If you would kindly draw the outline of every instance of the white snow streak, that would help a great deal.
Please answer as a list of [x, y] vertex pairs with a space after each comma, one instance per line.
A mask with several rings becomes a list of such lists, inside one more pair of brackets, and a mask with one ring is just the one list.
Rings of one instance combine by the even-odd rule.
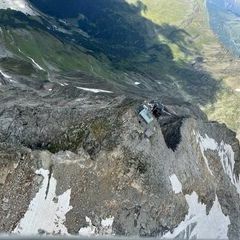
[[[10, 82], [13, 83], [17, 83], [17, 81], [13, 80], [11, 76], [7, 74], [0, 70], [0, 74], [6, 79]], [[2, 85], [1, 82], [0, 85]]]
[[35, 60], [30, 57], [28, 57], [36, 67], [40, 70], [45, 71], [39, 64], [35, 62]]
[[0, 75], [1, 73], [3, 77], [7, 79], [11, 79], [11, 76], [7, 75], [7, 74], [0, 70]]
[[18, 48], [18, 51], [28, 58], [29, 59], [30, 59], [33, 64], [34, 64], [36, 68], [42, 71], [45, 71], [45, 69], [44, 69], [32, 58], [26, 55], [24, 55], [26, 54], [22, 52], [20, 48]]
[[[169, 232], [164, 235], [163, 238], [175, 238], [179, 234], [185, 230], [185, 236], [182, 238], [185, 239], [188, 237], [188, 239], [196, 238], [199, 239], [227, 239], [228, 226], [230, 223], [229, 217], [223, 214], [217, 196], [211, 209], [208, 215], [206, 213], [206, 206], [203, 204], [198, 202], [198, 195], [194, 192], [190, 195], [185, 195], [189, 208], [188, 215], [186, 216], [184, 221], [179, 224], [174, 230], [173, 233]], [[196, 225], [194, 228], [194, 223]]]
[[52, 176], [50, 180], [49, 190], [46, 198], [46, 190], [48, 185], [48, 181], [49, 171], [47, 170], [41, 169], [36, 171], [35, 173], [43, 176], [43, 181], [39, 191], [31, 202], [28, 210], [15, 229], [13, 233], [18, 233], [23, 235], [27, 235], [38, 234], [38, 230], [43, 230], [51, 234], [67, 234], [67, 229], [64, 225], [66, 213], [72, 209], [70, 205], [70, 201], [71, 189], [67, 190], [66, 192], [61, 195], [57, 197], [55, 193], [56, 189], [57, 182]]
[[82, 90], [91, 92], [96, 93], [114, 93], [111, 91], [104, 90], [100, 89], [88, 88], [81, 87], [77, 87], [77, 88]]
[[208, 149], [212, 150], [216, 150], [216, 146], [215, 141], [214, 139], [211, 139], [207, 137], [208, 138], [204, 138], [199, 134], [197, 134], [197, 142], [199, 142], [201, 152], [204, 159], [205, 163], [207, 167], [207, 168], [211, 174], [212, 176], [213, 174], [209, 166], [208, 160], [205, 155], [204, 151], [208, 150]]
[[60, 85], [64, 87], [64, 86], [68, 86], [70, 84], [66, 83], [59, 83]]
[[175, 174], [174, 174], [169, 177], [171, 182], [172, 187], [174, 192], [177, 194], [181, 192], [182, 192], [182, 186], [181, 182], [180, 182]]

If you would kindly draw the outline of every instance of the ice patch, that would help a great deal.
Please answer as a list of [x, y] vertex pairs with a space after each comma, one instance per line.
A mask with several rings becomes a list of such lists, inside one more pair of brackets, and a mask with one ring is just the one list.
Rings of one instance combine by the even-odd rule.
[[206, 213], [206, 205], [202, 204], [203, 203], [198, 202], [198, 196], [195, 191], [190, 195], [186, 195], [185, 197], [189, 207], [188, 215], [186, 216], [184, 221], [179, 224], [172, 232], [167, 232], [162, 238], [176, 238], [179, 234], [184, 232], [184, 237], [180, 237], [183, 239], [227, 239], [228, 226], [230, 223], [229, 217], [224, 215], [219, 202], [217, 196], [216, 197], [213, 205], [208, 215]]
[[100, 89], [88, 88], [81, 87], [77, 87], [77, 89], [81, 89], [82, 90], [91, 92], [96, 93], [114, 93], [111, 91], [104, 90]]
[[0, 3], [0, 9], [7, 9], [9, 8], [13, 10], [20, 11], [26, 14], [32, 15], [36, 15], [36, 13], [25, 0], [1, 0]]
[[27, 235], [38, 234], [39, 230], [43, 230], [51, 234], [68, 234], [67, 229], [64, 224], [65, 220], [66, 220], [65, 216], [72, 208], [70, 205], [70, 201], [71, 189], [68, 190], [61, 195], [56, 197], [55, 190], [56, 192], [57, 181], [52, 176], [50, 180], [49, 189], [46, 197], [46, 190], [48, 186], [49, 174], [49, 170], [39, 169], [35, 173], [43, 176], [43, 181], [39, 191], [31, 202], [27, 211], [13, 232], [18, 234]]
[[235, 89], [236, 92], [240, 92], [240, 89]]
[[174, 174], [169, 177], [170, 179], [173, 191], [177, 194], [181, 192], [182, 192], [182, 186], [181, 182], [180, 182], [175, 174]]

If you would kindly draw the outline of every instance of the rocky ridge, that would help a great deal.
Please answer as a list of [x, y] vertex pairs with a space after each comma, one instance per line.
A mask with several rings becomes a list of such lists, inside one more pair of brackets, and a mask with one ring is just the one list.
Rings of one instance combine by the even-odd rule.
[[[39, 104], [25, 106], [15, 104], [1, 107], [0, 123], [1, 157], [0, 183], [1, 215], [0, 228], [1, 232], [29, 234], [69, 234], [76, 235], [107, 234], [137, 236], [162, 236], [168, 238], [180, 236], [188, 239], [192, 237], [203, 238], [207, 237], [235, 239], [239, 238], [239, 150], [239, 144], [235, 134], [224, 125], [216, 122], [208, 122], [206, 116], [198, 109], [186, 103], [178, 104], [176, 100], [169, 100], [164, 104], [174, 115], [183, 120], [180, 126], [169, 116], [160, 116], [147, 125], [137, 112], [137, 108], [144, 102], [123, 97], [110, 98], [104, 93], [87, 95], [83, 92], [82, 105], [72, 101], [56, 108]], [[165, 141], [174, 133], [174, 129], [179, 130], [181, 137], [175, 150], [169, 148]]]

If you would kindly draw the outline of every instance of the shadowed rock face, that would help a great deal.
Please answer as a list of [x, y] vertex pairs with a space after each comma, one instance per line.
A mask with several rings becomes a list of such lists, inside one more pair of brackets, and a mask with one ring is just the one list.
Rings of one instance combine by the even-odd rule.
[[174, 152], [177, 148], [177, 147], [181, 141], [181, 127], [184, 120], [184, 118], [182, 117], [172, 116], [174, 117], [168, 117], [161, 119], [159, 119], [159, 123], [165, 140], [167, 147], [172, 149]]
[[[135, 111], [143, 101], [120, 98], [110, 99], [106, 96], [101, 98], [101, 103], [94, 93], [84, 99], [85, 104], [77, 105], [72, 102], [63, 104], [55, 110], [44, 106], [24, 107], [16, 104], [5, 106], [0, 115], [1, 127], [0, 131], [2, 144], [0, 146], [2, 158], [0, 160], [1, 167], [0, 172], [1, 180], [0, 191], [1, 209], [0, 230], [5, 232], [36, 233], [68, 233], [73, 234], [84, 233], [149, 236], [169, 236], [184, 235], [188, 230], [191, 236], [204, 237], [213, 228], [212, 236], [228, 236], [232, 239], [239, 237], [239, 197], [237, 188], [240, 189], [238, 180], [239, 170], [239, 144], [234, 134], [223, 125], [206, 121], [204, 115], [193, 113], [191, 105], [181, 107], [168, 100], [167, 107], [176, 113], [176, 117], [160, 124], [157, 119], [147, 126]], [[169, 138], [171, 145], [176, 133], [181, 135], [181, 141], [177, 141], [177, 148], [171, 149], [168, 144]], [[193, 215], [191, 205], [195, 201], [202, 215]], [[29, 217], [38, 211], [38, 218], [29, 227]], [[12, 118], [10, 126], [3, 123]], [[222, 232], [217, 228], [221, 220]], [[202, 232], [198, 229], [206, 221]], [[210, 225], [212, 221], [217, 221], [217, 225]], [[145, 135], [146, 131], [151, 131], [151, 135]], [[32, 111], [30, 120], [26, 120]], [[17, 204], [21, 200], [21, 207]], [[47, 210], [40, 207], [47, 206]], [[91, 98], [91, 104], [87, 103]]]

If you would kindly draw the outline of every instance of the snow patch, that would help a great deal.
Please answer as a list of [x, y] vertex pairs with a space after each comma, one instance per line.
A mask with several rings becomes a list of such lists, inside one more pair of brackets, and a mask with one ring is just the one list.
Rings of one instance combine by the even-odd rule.
[[109, 217], [111, 218], [102, 219], [101, 223], [102, 227], [107, 228], [108, 228], [112, 227], [114, 219], [114, 217]]
[[206, 206], [198, 201], [198, 196], [195, 191], [190, 195], [186, 195], [185, 197], [189, 207], [188, 215], [186, 216], [184, 221], [179, 224], [172, 232], [167, 232], [162, 238], [176, 238], [179, 234], [184, 232], [184, 237], [181, 238], [184, 239], [227, 239], [228, 226], [230, 223], [229, 217], [224, 215], [219, 202], [217, 196], [216, 197], [213, 205], [208, 215], [206, 213]]
[[173, 191], [177, 194], [182, 192], [182, 186], [181, 182], [180, 182], [175, 174], [174, 174], [169, 177], [170, 179]]
[[[52, 176], [49, 183], [49, 170], [40, 169], [35, 172], [43, 177], [43, 181], [39, 191], [31, 202], [27, 211], [13, 232], [18, 234], [27, 235], [38, 234], [39, 230], [43, 230], [51, 234], [67, 234], [67, 228], [63, 225], [66, 219], [65, 215], [73, 208], [70, 205], [70, 201], [71, 189], [68, 190], [61, 195], [56, 197], [55, 190], [56, 192], [57, 181]], [[49, 185], [49, 189], [47, 194], [48, 183]]]
[[90, 218], [86, 217], [86, 222], [88, 223], [88, 227], [81, 228], [79, 231], [79, 235], [87, 237], [102, 235], [112, 235], [112, 226], [114, 219], [114, 217], [110, 217], [105, 219], [102, 219], [101, 224], [101, 225], [100, 229], [94, 226], [93, 226], [92, 222]]
[[140, 85], [142, 83], [138, 82], [133, 83], [136, 85]]
[[90, 218], [86, 217], [86, 222], [87, 222], [89, 226], [87, 227], [81, 228], [79, 231], [79, 235], [83, 236], [87, 236], [88, 237], [92, 236], [96, 234], [96, 227], [92, 225], [92, 222]]
[[1, 0], [0, 3], [0, 9], [7, 9], [9, 8], [13, 10], [20, 11], [26, 14], [32, 15], [36, 15], [36, 13], [25, 0]]
[[77, 89], [81, 89], [82, 90], [91, 92], [96, 93], [114, 93], [111, 91], [99, 89], [89, 88], [80, 87], [77, 87]]

